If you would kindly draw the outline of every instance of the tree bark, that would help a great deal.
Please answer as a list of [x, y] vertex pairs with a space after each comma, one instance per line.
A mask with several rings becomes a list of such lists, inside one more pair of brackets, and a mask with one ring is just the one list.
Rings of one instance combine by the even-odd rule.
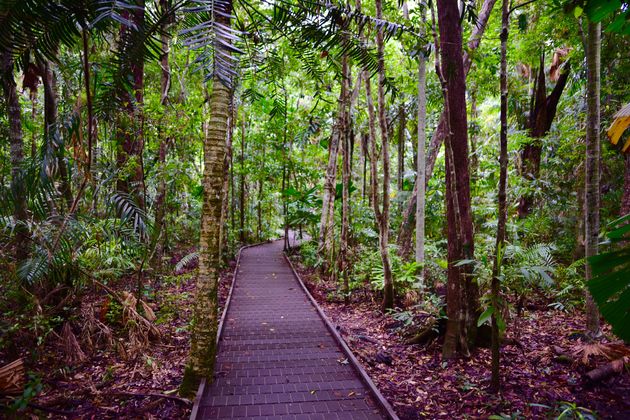
[[447, 315], [447, 328], [443, 348], [443, 358], [449, 358], [468, 354], [473, 345], [476, 331], [476, 313], [478, 309], [478, 293], [477, 286], [472, 277], [472, 264], [457, 265], [460, 261], [474, 259], [474, 249], [468, 153], [465, 70], [463, 61], [461, 20], [457, 3], [450, 0], [438, 0], [437, 4], [440, 39], [441, 73], [447, 117], [447, 135], [445, 140], [446, 154], [446, 195], [448, 254]]
[[[598, 242], [600, 223], [599, 213], [600, 209], [600, 88], [601, 44], [601, 23], [588, 22], [587, 67], [587, 116], [586, 139], [585, 180], [585, 257], [589, 258], [598, 254]], [[586, 326], [587, 332], [592, 338], [600, 335], [600, 326], [599, 313], [596, 305], [587, 288], [586, 292]], [[586, 263], [586, 279], [587, 283], [592, 277], [591, 265]]]
[[399, 105], [399, 117], [398, 140], [398, 157], [397, 185], [398, 191], [402, 191], [403, 187], [404, 162], [405, 154], [405, 143], [406, 115], [404, 102]]
[[508, 104], [507, 44], [509, 33], [509, 0], [502, 0], [502, 28], [500, 37], [501, 41], [500, 86], [501, 97], [500, 112], [500, 169], [498, 195], [498, 212], [497, 231], [491, 283], [491, 303], [493, 310], [491, 318], [491, 351], [492, 355], [491, 366], [491, 379], [490, 390], [497, 393], [500, 389], [500, 343], [498, 318], [500, 315], [499, 302], [501, 266], [506, 233], [507, 213], [507, 184], [508, 154], [508, 124], [507, 120]]
[[[318, 242], [318, 255], [322, 262], [322, 273], [327, 273], [332, 252], [333, 222], [334, 222], [331, 210], [334, 206], [336, 190], [337, 163], [339, 151], [340, 139], [342, 135], [338, 119], [334, 125], [332, 130], [328, 152], [328, 160], [325, 177], [322, 204], [322, 213], [320, 219], [320, 226]], [[338, 115], [340, 116], [343, 110], [344, 94], [342, 86], [338, 102]]]
[[[415, 219], [416, 237], [415, 260], [421, 267], [420, 284], [422, 289], [424, 285], [425, 240], [425, 225], [426, 177], [426, 107], [427, 100], [426, 93], [426, 64], [427, 58], [424, 51], [420, 51], [418, 55], [418, 90], [417, 153], [417, 176], [416, 180], [417, 190], [416, 210]], [[424, 27], [424, 17], [421, 21], [421, 34], [425, 34]]]
[[23, 137], [21, 121], [21, 109], [14, 76], [14, 61], [9, 51], [2, 51], [2, 84], [9, 126], [9, 137], [11, 161], [11, 189], [13, 196], [13, 215], [15, 223], [15, 262], [19, 264], [28, 257], [29, 242], [29, 234], [26, 226], [27, 216], [27, 204], [22, 177], [22, 169], [24, 157], [23, 144]]
[[343, 281], [344, 299], [345, 303], [349, 304], [348, 242], [349, 230], [350, 227], [349, 213], [350, 161], [350, 134], [349, 109], [350, 105], [349, 78], [350, 77], [349, 70], [348, 57], [344, 55], [342, 59], [342, 106], [340, 118], [340, 132], [342, 136], [342, 214], [340, 240], [339, 265], [339, 272]]
[[[155, 256], [159, 265], [164, 248], [164, 242], [162, 236], [166, 211], [165, 207], [167, 190], [166, 177], [166, 159], [170, 141], [170, 137], [161, 135], [158, 153], [158, 171], [159, 177], [154, 205], [155, 209], [154, 224], [154, 232], [153, 232], [156, 250]], [[162, 28], [161, 42], [162, 46], [162, 56], [160, 57], [161, 77], [160, 81], [161, 91], [161, 104], [166, 115], [169, 100], [169, 95], [171, 83], [171, 74], [169, 60], [170, 44], [170, 37], [168, 31], [172, 20], [169, 18]], [[168, 0], [160, 0], [160, 8], [163, 13], [167, 11], [170, 6]]]
[[[417, 201], [418, 183], [416, 182], [412, 193], [408, 200], [404, 210], [398, 238], [399, 255], [403, 258], [407, 259], [411, 255], [413, 231]], [[487, 25], [492, 10], [497, 0], [485, 0], [478, 15], [477, 23], [471, 34], [470, 38], [467, 45], [467, 50], [463, 56], [465, 74], [469, 74], [468, 73], [472, 64], [472, 57], [474, 53], [479, 46]], [[443, 110], [440, 116], [439, 121], [431, 139], [426, 155], [425, 178], [425, 190], [431, 178], [438, 154], [446, 134], [445, 127], [446, 122], [445, 117], [445, 111]]]
[[[199, 248], [199, 268], [197, 277], [191, 329], [191, 345], [189, 357], [180, 392], [187, 396], [193, 394], [199, 381], [204, 377], [211, 383], [215, 360], [218, 323], [218, 288], [221, 258], [220, 252], [222, 213], [222, 204], [224, 193], [226, 147], [232, 90], [222, 82], [219, 76], [215, 74], [212, 79], [213, 87], [209, 101], [209, 116], [208, 135], [204, 143], [203, 199]], [[214, 19], [229, 28], [232, 2], [222, 3], [221, 10], [215, 10]], [[219, 53], [229, 54], [228, 50]]]
[[60, 186], [59, 190], [66, 203], [67, 211], [72, 207], [73, 199], [72, 192], [65, 159], [65, 144], [58, 145], [54, 143], [59, 134], [58, 131], [58, 113], [57, 88], [56, 79], [49, 61], [43, 59], [39, 64], [42, 71], [42, 79], [44, 90], [44, 131], [47, 142], [53, 142], [57, 158], [58, 173], [60, 182]]
[[[551, 127], [561, 95], [567, 82], [570, 68], [568, 63], [562, 71], [554, 88], [549, 96], [546, 95], [546, 85], [544, 65], [544, 55], [541, 55], [540, 66], [538, 73], [528, 124], [529, 135], [533, 139], [530, 143], [524, 146], [521, 151], [521, 163], [520, 172], [523, 177], [527, 179], [534, 180], [539, 177], [542, 149], [542, 145], [541, 140], [548, 132]], [[525, 218], [531, 212], [531, 208], [533, 204], [533, 197], [529, 195], [523, 195], [519, 201], [518, 214], [520, 218]]]
[[[381, 136], [381, 150], [383, 166], [383, 188], [382, 209], [379, 224], [379, 240], [381, 257], [384, 271], [384, 283], [382, 307], [384, 311], [394, 307], [394, 287], [388, 251], [389, 239], [390, 176], [389, 169], [389, 151], [388, 126], [386, 117], [385, 86], [384, 34], [380, 28], [376, 33], [376, 38], [378, 62], [378, 113]], [[377, 19], [382, 19], [382, 0], [375, 1]]]
[[245, 244], [247, 239], [245, 230], [246, 206], [245, 181], [244, 159], [246, 136], [246, 129], [247, 115], [243, 109], [241, 125], [241, 134], [240, 155], [239, 159], [240, 167], [240, 198], [239, 203], [240, 207], [239, 218], [239, 237], [241, 245]]

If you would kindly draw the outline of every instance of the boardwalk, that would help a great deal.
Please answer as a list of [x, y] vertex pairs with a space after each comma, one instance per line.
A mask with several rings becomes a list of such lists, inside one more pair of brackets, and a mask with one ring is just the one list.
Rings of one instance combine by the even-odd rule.
[[214, 382], [203, 390], [196, 416], [200, 419], [266, 418], [299, 419], [381, 419], [386, 418], [375, 403], [372, 394], [339, 346], [294, 276], [282, 253], [282, 240], [243, 250], [233, 292], [221, 338]]

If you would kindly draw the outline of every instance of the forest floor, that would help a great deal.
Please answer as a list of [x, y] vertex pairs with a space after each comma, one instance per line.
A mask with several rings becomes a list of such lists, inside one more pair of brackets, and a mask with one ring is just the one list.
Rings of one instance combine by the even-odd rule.
[[[81, 297], [82, 313], [75, 318], [72, 328], [84, 357], [80, 360], [68, 353], [67, 344], [58, 332], [49, 334], [42, 346], [34, 346], [28, 332], [16, 337], [12, 352], [0, 353], [0, 366], [18, 357], [24, 357], [27, 371], [32, 372], [37, 379], [28, 383], [26, 387], [35, 390], [41, 388], [32, 398], [20, 399], [28, 408], [12, 414], [16, 418], [124, 419], [179, 419], [189, 417], [193, 402], [177, 396], [189, 348], [189, 332], [187, 328], [191, 317], [194, 291], [194, 268], [190, 267], [177, 274], [146, 277], [144, 299], [155, 315], [153, 323], [159, 331], [159, 338], [152, 335], [148, 342], [133, 336], [128, 325], [120, 325], [121, 307], [100, 288], [95, 288]], [[110, 327], [109, 345], [98, 340], [103, 331], [94, 332], [88, 339], [83, 328], [91, 317]], [[231, 282], [234, 267], [232, 263], [221, 275], [220, 290], [220, 302], [223, 307]], [[135, 276], [110, 282], [109, 287], [119, 294], [135, 290]], [[174, 258], [167, 264], [172, 267], [181, 256]]]
[[[617, 374], [606, 380], [592, 384], [583, 378], [585, 372], [608, 361], [603, 357], [589, 357], [586, 363], [581, 363], [578, 349], [596, 351], [596, 347], [583, 346], [579, 332], [585, 323], [582, 315], [576, 312], [564, 312], [538, 305], [543, 310], [526, 310], [523, 315], [508, 326], [508, 337], [515, 345], [504, 345], [501, 350], [502, 391], [498, 396], [488, 392], [491, 356], [488, 349], [479, 349], [469, 358], [445, 361], [441, 357], [441, 343], [437, 341], [424, 345], [406, 345], [400, 322], [389, 315], [383, 315], [372, 293], [355, 293], [352, 305], [344, 305], [342, 300], [332, 300], [328, 298], [337, 285], [321, 282], [313, 269], [306, 268], [298, 262], [296, 267], [314, 297], [322, 307], [383, 394], [393, 406], [401, 419], [420, 419], [485, 418], [494, 415], [500, 418], [555, 418], [563, 409], [585, 409], [594, 411], [599, 418], [630, 419], [630, 373]], [[557, 355], [559, 349], [578, 361], [573, 362]]]

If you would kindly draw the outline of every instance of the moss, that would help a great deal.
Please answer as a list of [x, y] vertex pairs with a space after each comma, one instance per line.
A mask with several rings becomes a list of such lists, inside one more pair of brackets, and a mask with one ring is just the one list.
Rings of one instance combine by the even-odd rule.
[[202, 378], [189, 366], [186, 366], [182, 380], [182, 382], [179, 388], [179, 395], [186, 398], [194, 398]]

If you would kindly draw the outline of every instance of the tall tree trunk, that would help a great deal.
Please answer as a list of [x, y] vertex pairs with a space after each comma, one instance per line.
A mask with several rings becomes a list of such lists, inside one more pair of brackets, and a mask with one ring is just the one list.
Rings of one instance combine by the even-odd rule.
[[[320, 219], [320, 225], [318, 243], [318, 255], [322, 262], [322, 273], [327, 273], [329, 268], [328, 264], [331, 259], [332, 250], [333, 230], [333, 215], [330, 208], [334, 208], [334, 204], [336, 189], [337, 162], [340, 149], [339, 146], [342, 134], [339, 125], [339, 121], [336, 121], [333, 127], [328, 150], [328, 160], [325, 177], [324, 184], [322, 204], [322, 213]], [[344, 93], [343, 87], [339, 97], [338, 116], [342, 114]]]
[[[587, 115], [585, 173], [585, 257], [589, 258], [598, 254], [598, 241], [600, 222], [599, 212], [600, 208], [600, 86], [601, 46], [601, 23], [588, 22], [587, 67]], [[600, 335], [600, 323], [598, 309], [590, 293], [586, 289], [586, 322], [587, 332], [592, 338]], [[590, 264], [586, 264], [586, 281], [588, 282], [592, 277]]]
[[[218, 288], [221, 257], [220, 251], [222, 214], [222, 202], [224, 198], [226, 143], [229, 129], [230, 107], [233, 91], [220, 79], [219, 75], [214, 74], [212, 79], [213, 87], [209, 101], [210, 123], [208, 129], [208, 135], [204, 143], [203, 200], [199, 249], [199, 268], [196, 284], [195, 297], [191, 327], [191, 345], [189, 357], [180, 392], [185, 395], [192, 395], [200, 379], [205, 377], [209, 383], [212, 379], [216, 352], [216, 342], [218, 326]], [[225, 27], [230, 27], [232, 5], [231, 1], [214, 7], [221, 9], [214, 11], [214, 19]], [[230, 55], [229, 49], [214, 52]]]
[[27, 203], [22, 176], [22, 167], [24, 158], [23, 143], [23, 136], [21, 122], [21, 109], [13, 72], [14, 68], [13, 59], [9, 51], [2, 51], [2, 84], [9, 126], [9, 137], [11, 161], [11, 189], [13, 196], [13, 203], [14, 207], [13, 214], [16, 225], [14, 230], [15, 234], [15, 262], [19, 264], [27, 258], [29, 245], [28, 240], [29, 234], [26, 226], [27, 216]]
[[[161, 133], [158, 154], [158, 171], [159, 177], [154, 206], [155, 208], [153, 240], [155, 243], [157, 263], [160, 263], [164, 248], [163, 234], [164, 222], [166, 211], [165, 207], [166, 203], [167, 186], [165, 168], [170, 138]], [[164, 108], [165, 115], [169, 101], [169, 95], [171, 83], [171, 75], [169, 59], [170, 48], [169, 44], [170, 38], [168, 31], [173, 19], [169, 18], [162, 28], [161, 42], [162, 50], [162, 56], [160, 57], [161, 77], [160, 81], [161, 91], [161, 104]], [[162, 13], [166, 12], [170, 6], [170, 0], [160, 0], [160, 6]]]
[[340, 117], [340, 133], [342, 133], [342, 196], [340, 245], [339, 260], [339, 271], [343, 281], [344, 300], [347, 305], [349, 302], [349, 287], [348, 256], [349, 216], [350, 158], [351, 151], [350, 148], [350, 112], [349, 110], [351, 98], [349, 92], [349, 80], [350, 76], [349, 72], [348, 57], [344, 55], [342, 58], [342, 100], [343, 104]]
[[398, 191], [402, 191], [403, 187], [404, 162], [405, 154], [405, 140], [406, 114], [405, 110], [404, 103], [401, 103], [399, 107], [399, 118], [398, 141], [398, 162], [397, 181], [397, 185]]
[[477, 151], [478, 118], [477, 99], [477, 91], [476, 87], [472, 87], [470, 95], [471, 99], [471, 110], [470, 114], [472, 122], [470, 123], [471, 129], [469, 134], [470, 138], [470, 153], [471, 157], [470, 161], [471, 167], [470, 171], [471, 173], [471, 182], [474, 187], [476, 183], [478, 176], [479, 161]]
[[498, 194], [498, 212], [497, 231], [491, 285], [491, 303], [493, 310], [491, 318], [491, 351], [492, 355], [491, 370], [491, 380], [490, 389], [494, 392], [498, 392], [500, 388], [500, 350], [498, 317], [500, 316], [499, 303], [501, 265], [506, 232], [507, 214], [507, 184], [508, 150], [508, 124], [507, 119], [508, 105], [507, 47], [509, 24], [509, 0], [502, 0], [502, 28], [500, 37], [501, 41], [500, 84], [501, 99], [500, 112], [500, 170]]
[[247, 240], [245, 229], [246, 203], [245, 172], [244, 168], [245, 162], [244, 156], [245, 152], [246, 134], [247, 115], [243, 109], [241, 125], [241, 134], [240, 155], [239, 159], [240, 167], [240, 198], [239, 203], [240, 207], [239, 216], [239, 238], [241, 245], [245, 244]]
[[[416, 160], [417, 170], [416, 184], [418, 188], [417, 189], [416, 211], [415, 218], [416, 237], [415, 262], [421, 266], [420, 285], [424, 286], [425, 240], [425, 212], [426, 190], [425, 186], [426, 180], [426, 118], [426, 105], [427, 101], [426, 92], [426, 64], [427, 58], [424, 51], [419, 51], [418, 58], [418, 95], [417, 100], [418, 104], [417, 125], [417, 156]], [[421, 35], [424, 35], [424, 20], [424, 14], [421, 23]]]
[[[383, 311], [394, 307], [394, 287], [388, 251], [389, 239], [389, 218], [390, 196], [389, 150], [388, 127], [386, 116], [385, 91], [384, 35], [380, 28], [376, 33], [376, 38], [378, 61], [378, 109], [379, 123], [381, 135], [381, 150], [383, 165], [383, 187], [382, 210], [379, 222], [379, 240], [381, 257], [383, 265], [384, 279], [383, 300], [382, 305]], [[382, 19], [382, 0], [375, 1], [377, 19]]]
[[234, 108], [234, 102], [233, 93], [230, 91], [230, 98], [228, 116], [226, 139], [226, 154], [224, 160], [224, 175], [222, 191], [221, 223], [220, 226], [221, 230], [219, 247], [221, 256], [226, 260], [230, 257], [227, 249], [228, 227], [228, 212], [230, 177], [230, 164], [232, 160], [232, 142], [233, 130]]
[[[532, 140], [531, 142], [523, 147], [521, 151], [521, 164], [520, 171], [521, 175], [527, 179], [533, 180], [539, 177], [542, 150], [542, 145], [541, 140], [548, 132], [551, 127], [561, 95], [567, 82], [570, 68], [568, 62], [562, 71], [554, 88], [548, 97], [546, 93], [546, 85], [544, 63], [544, 55], [541, 55], [540, 63], [532, 105], [530, 112], [528, 124], [529, 134]], [[524, 218], [531, 212], [531, 208], [533, 204], [533, 197], [527, 195], [520, 197], [518, 212], [520, 218]]]
[[[117, 152], [117, 165], [119, 169], [123, 169], [132, 161], [130, 170], [131, 174], [118, 179], [117, 186], [118, 190], [132, 195], [141, 208], [145, 209], [145, 186], [144, 181], [143, 154], [144, 145], [143, 140], [143, 120], [142, 113], [144, 78], [144, 62], [142, 57], [136, 57], [129, 63], [125, 63], [123, 71], [128, 74], [132, 81], [133, 99], [128, 91], [121, 86], [118, 94], [122, 103], [126, 104], [125, 115], [118, 115], [118, 136], [120, 144]], [[135, 26], [133, 29], [122, 24], [120, 32], [121, 44], [122, 48], [135, 48], [134, 31], [143, 30], [145, 19], [144, 0], [136, 0], [135, 9], [123, 12]]]
[[64, 198], [68, 210], [72, 207], [73, 199], [72, 192], [65, 159], [65, 144], [58, 145], [54, 143], [59, 134], [58, 120], [57, 89], [56, 79], [49, 61], [43, 59], [39, 65], [42, 71], [42, 79], [44, 90], [44, 129], [46, 142], [53, 142], [56, 153], [60, 184], [60, 192]]
[[446, 197], [448, 252], [447, 319], [447, 328], [443, 348], [443, 357], [451, 358], [460, 354], [467, 355], [473, 345], [476, 332], [476, 313], [478, 309], [478, 290], [473, 278], [471, 264], [457, 265], [460, 261], [474, 259], [474, 249], [468, 154], [465, 71], [462, 59], [462, 30], [459, 10], [457, 3], [451, 0], [438, 0], [437, 5], [440, 38], [441, 72], [447, 116], [447, 136], [445, 140], [446, 158]]
[[[418, 185], [417, 181], [411, 194], [403, 212], [402, 222], [399, 231], [398, 239], [399, 255], [404, 258], [408, 258], [411, 254], [412, 248], [412, 241], [418, 190]], [[479, 46], [487, 25], [492, 10], [497, 0], [485, 0], [478, 15], [477, 23], [471, 34], [470, 38], [467, 44], [467, 50], [463, 56], [465, 74], [469, 74], [468, 73], [472, 64], [472, 56]], [[430, 144], [427, 149], [425, 171], [425, 190], [428, 185], [428, 183], [431, 178], [438, 154], [446, 135], [446, 124], [445, 111], [443, 110], [441, 114], [436, 128], [431, 138]]]

